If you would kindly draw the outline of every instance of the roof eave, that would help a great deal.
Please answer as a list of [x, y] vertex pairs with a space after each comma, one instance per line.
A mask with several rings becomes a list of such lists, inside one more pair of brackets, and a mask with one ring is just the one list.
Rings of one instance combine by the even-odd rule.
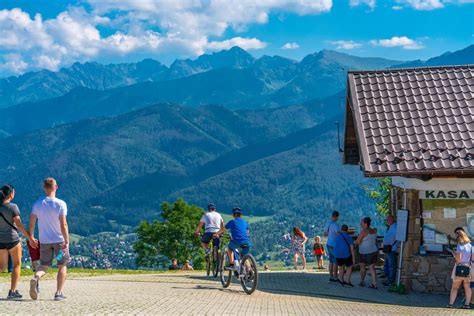
[[414, 171], [402, 171], [384, 172], [364, 171], [364, 175], [368, 177], [387, 177], [396, 176], [405, 177], [428, 176], [453, 176], [474, 177], [474, 169], [446, 169], [444, 170], [436, 170]]
[[348, 76], [348, 84], [349, 92], [347, 97], [349, 102], [349, 105], [352, 111], [353, 119], [355, 123], [354, 126], [358, 147], [360, 160], [360, 164], [365, 172], [370, 169], [370, 164], [367, 150], [367, 146], [366, 139], [364, 135], [364, 131], [361, 120], [361, 114], [359, 110], [358, 101], [356, 97], [356, 90], [355, 83], [353, 78], [353, 74], [349, 73]]

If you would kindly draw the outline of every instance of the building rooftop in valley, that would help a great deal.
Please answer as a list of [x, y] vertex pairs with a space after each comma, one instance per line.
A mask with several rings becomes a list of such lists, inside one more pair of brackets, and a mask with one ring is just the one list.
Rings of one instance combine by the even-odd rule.
[[348, 86], [344, 143], [344, 164], [360, 164], [366, 176], [474, 176], [474, 65], [453, 66], [395, 69], [367, 71], [349, 71], [348, 76]]

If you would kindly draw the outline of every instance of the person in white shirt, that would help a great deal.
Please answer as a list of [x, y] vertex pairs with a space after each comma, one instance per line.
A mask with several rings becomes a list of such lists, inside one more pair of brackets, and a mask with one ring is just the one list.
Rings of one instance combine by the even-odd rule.
[[[473, 254], [474, 252], [473, 247], [470, 239], [463, 229], [456, 229], [455, 232], [457, 241], [457, 245], [456, 252], [452, 255], [454, 255], [455, 263], [453, 268], [451, 277], [453, 281], [452, 282], [452, 286], [450, 294], [450, 300], [447, 308], [453, 308], [460, 287], [464, 286], [465, 299], [464, 304], [461, 308], [466, 309], [470, 309], [470, 305], [472, 290], [471, 292], [470, 284], [471, 276], [470, 269], [472, 269]], [[457, 273], [457, 269], [459, 266], [463, 266], [467, 268], [469, 273], [465, 276], [459, 275]]]
[[52, 178], [48, 178], [44, 180], [43, 186], [46, 196], [39, 199], [34, 203], [30, 219], [30, 224], [29, 231], [33, 237], [37, 220], [38, 222], [38, 228], [40, 245], [40, 266], [37, 270], [34, 277], [30, 282], [30, 295], [33, 300], [36, 300], [38, 296], [39, 282], [40, 278], [46, 274], [48, 267], [52, 265], [53, 258], [57, 259], [58, 268], [57, 281], [57, 290], [54, 298], [57, 302], [67, 299], [63, 294], [63, 289], [67, 273], [67, 265], [70, 261], [69, 248], [69, 235], [68, 226], [66, 218], [67, 214], [67, 206], [65, 202], [55, 197], [58, 187], [56, 180]]
[[200, 220], [200, 221], [196, 228], [195, 236], [199, 236], [202, 228], [204, 225], [205, 232], [201, 239], [202, 246], [205, 250], [206, 256], [209, 256], [210, 252], [209, 245], [210, 241], [213, 240], [214, 246], [219, 248], [220, 238], [217, 233], [222, 229], [224, 232], [224, 222], [221, 215], [216, 211], [216, 206], [212, 203], [208, 203], [208, 212], [205, 213]]

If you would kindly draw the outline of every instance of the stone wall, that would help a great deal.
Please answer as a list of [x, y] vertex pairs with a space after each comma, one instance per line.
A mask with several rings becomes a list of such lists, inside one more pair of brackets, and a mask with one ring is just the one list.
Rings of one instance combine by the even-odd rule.
[[419, 255], [419, 250], [422, 238], [421, 215], [421, 204], [419, 198], [419, 191], [415, 190], [404, 190], [396, 187], [392, 192], [392, 213], [395, 214], [397, 209], [407, 208], [409, 212], [408, 238], [403, 247], [403, 261], [401, 275], [401, 283], [405, 285], [408, 290], [419, 292], [445, 293], [450, 291], [452, 279], [451, 278], [452, 268], [454, 264], [454, 260], [451, 256], [441, 255], [431, 255], [423, 256]]
[[445, 293], [450, 291], [452, 282], [451, 277], [452, 270], [454, 263], [454, 258], [450, 256], [437, 255], [419, 256], [415, 255], [410, 258], [411, 265], [409, 274], [407, 276], [410, 280], [411, 286], [411, 290], [418, 292]]

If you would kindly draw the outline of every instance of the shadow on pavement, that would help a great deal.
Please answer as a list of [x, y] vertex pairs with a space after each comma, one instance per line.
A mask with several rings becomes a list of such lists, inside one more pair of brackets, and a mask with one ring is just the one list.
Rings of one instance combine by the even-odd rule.
[[[343, 287], [337, 284], [329, 283], [328, 273], [294, 272], [260, 272], [259, 279], [258, 291], [283, 295], [293, 295], [315, 297], [338, 300], [360, 302], [383, 304], [389, 304], [405, 306], [430, 307], [445, 307], [448, 301], [448, 296], [439, 294], [411, 293], [407, 295], [402, 295], [388, 292], [386, 287], [379, 286], [378, 290], [358, 286], [359, 282], [359, 273], [353, 274], [352, 283], [356, 285], [352, 288], [348, 287]], [[215, 281], [219, 287], [220, 282], [219, 278], [215, 278], [203, 276], [192, 275], [188, 278], [210, 282]], [[233, 283], [238, 284], [234, 277]]]

